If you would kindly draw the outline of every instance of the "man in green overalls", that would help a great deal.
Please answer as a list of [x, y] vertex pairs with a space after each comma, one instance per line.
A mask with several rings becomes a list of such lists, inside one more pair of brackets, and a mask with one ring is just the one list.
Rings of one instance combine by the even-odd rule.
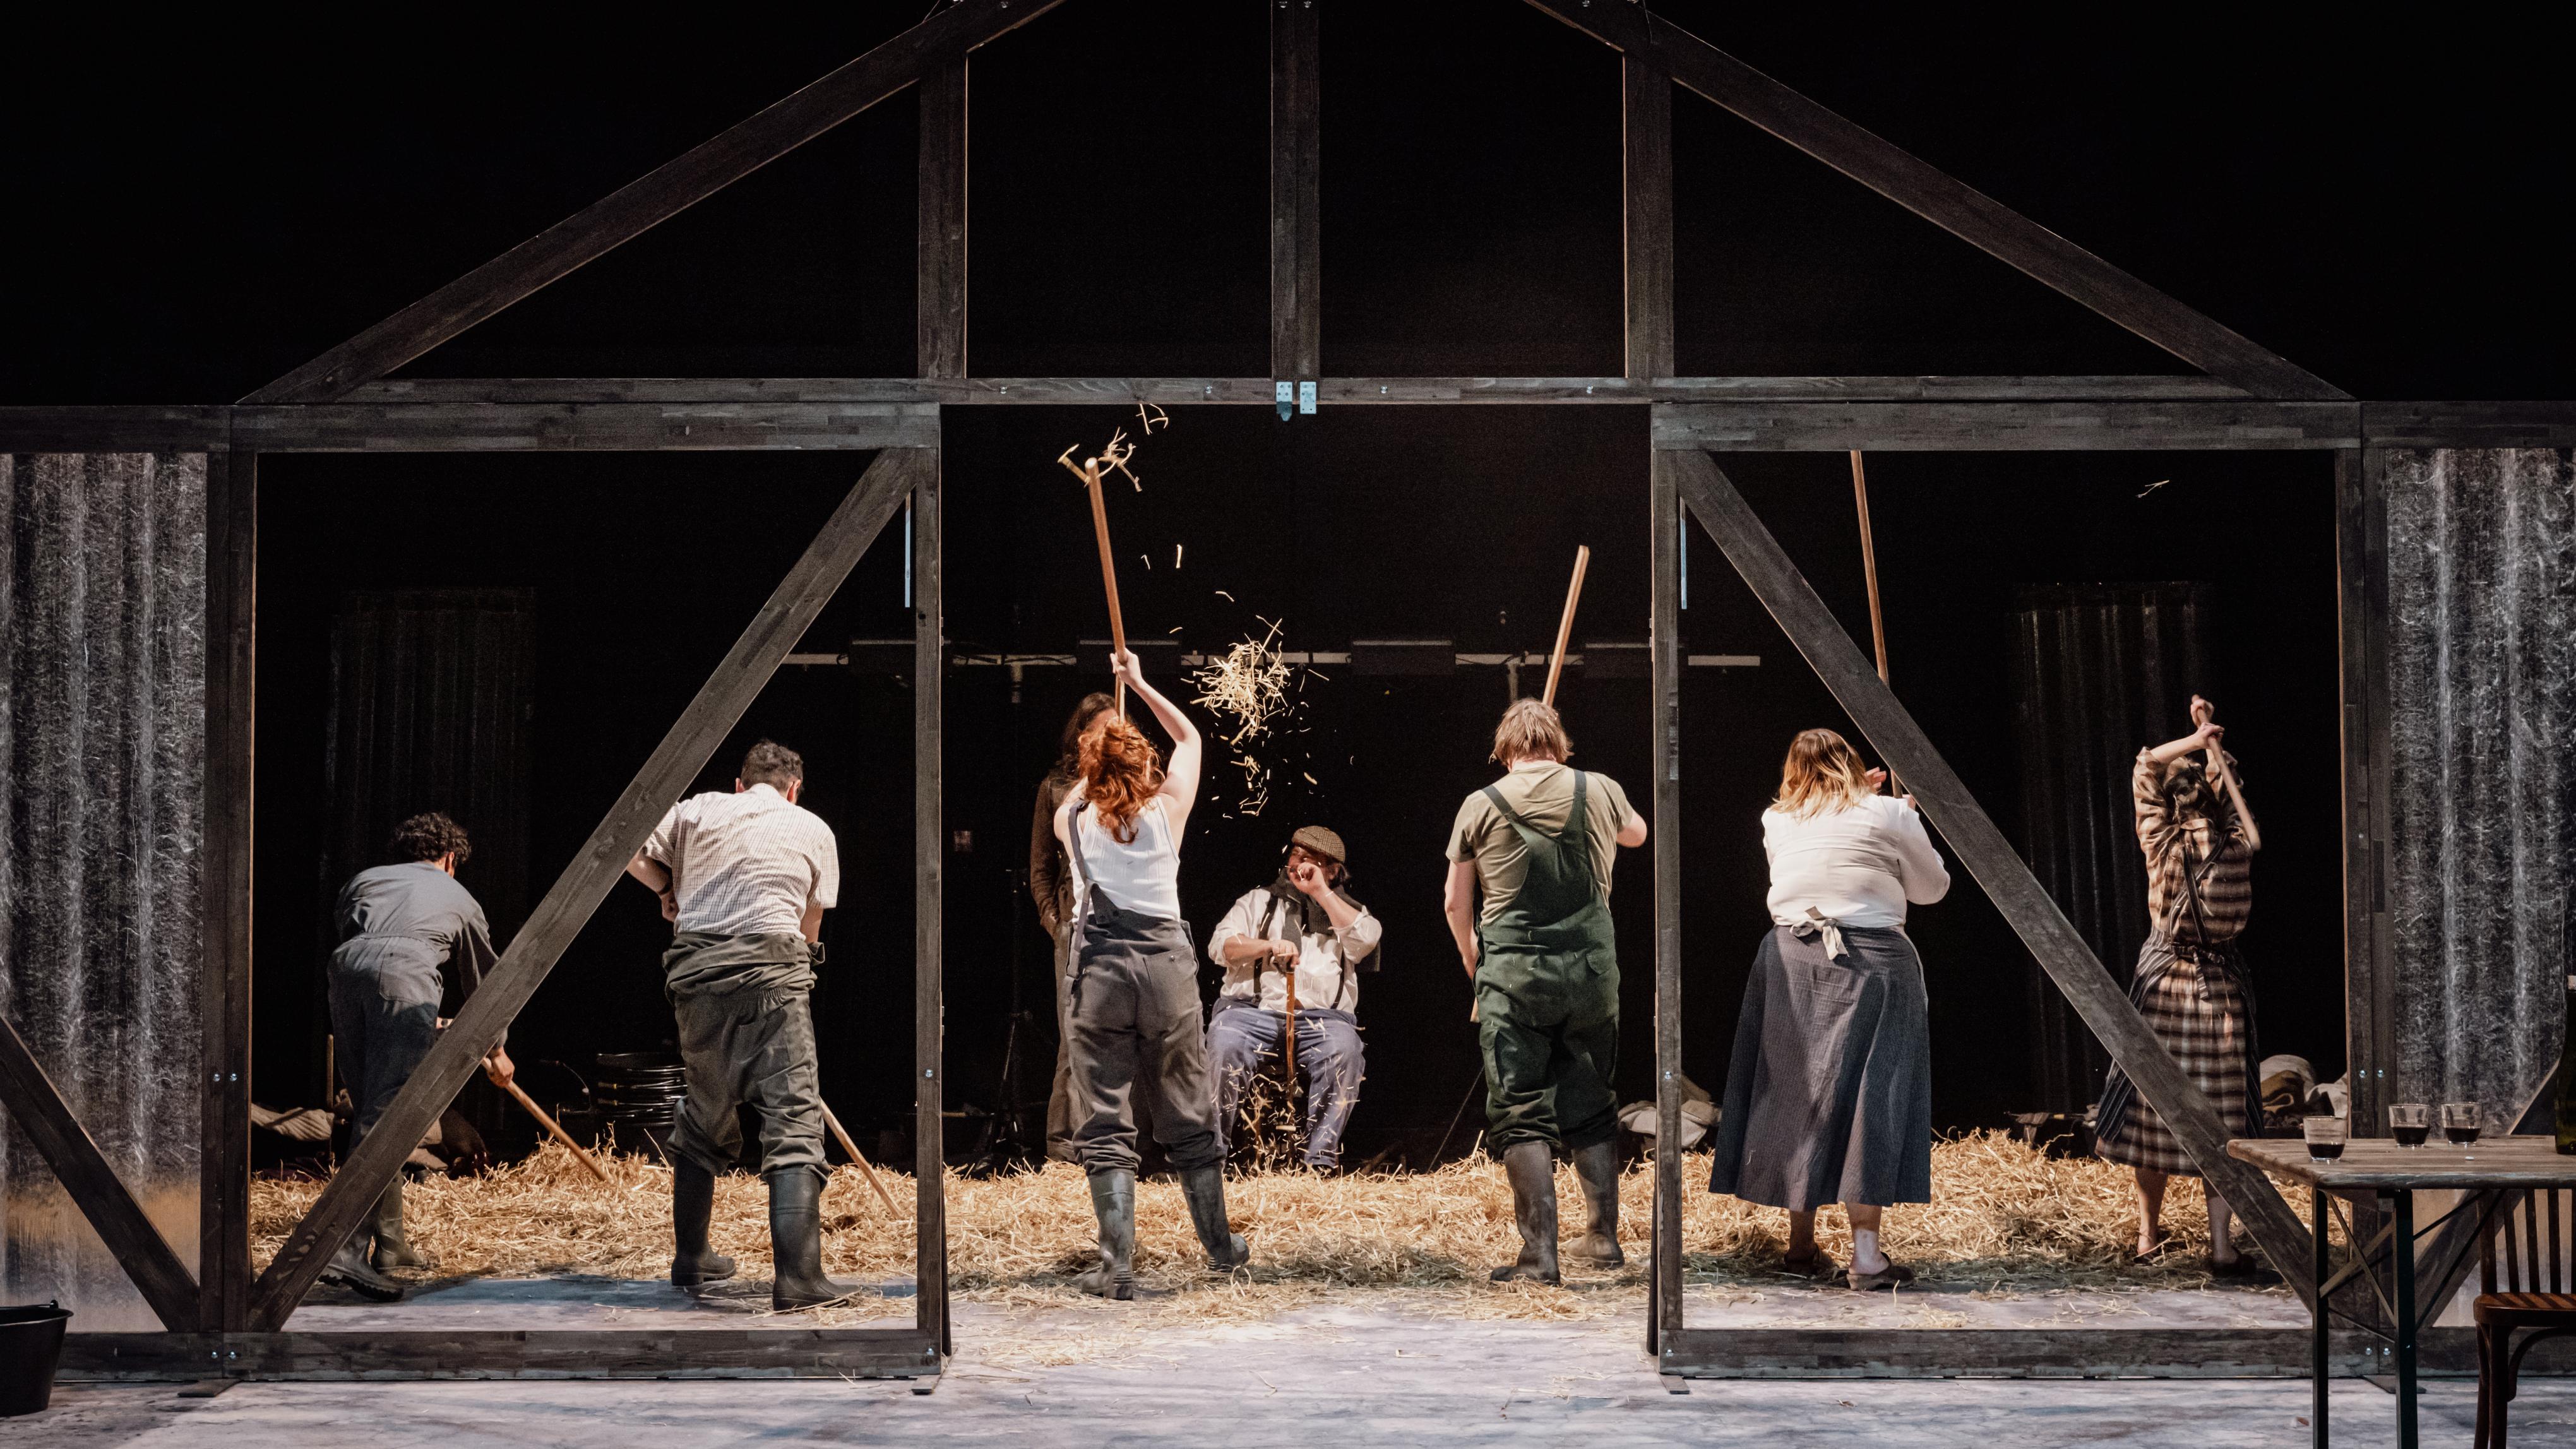
[[1616, 1103], [1612, 1093], [1619, 1032], [1619, 973], [1607, 895], [1617, 847], [1642, 845], [1648, 829], [1613, 779], [1569, 769], [1570, 741], [1552, 706], [1525, 698], [1508, 707], [1494, 737], [1493, 759], [1506, 770], [1502, 779], [1465, 799], [1449, 841], [1445, 909], [1465, 967], [1473, 982], [1488, 1095], [1487, 1148], [1501, 1160], [1512, 1188], [1522, 1249], [1515, 1262], [1493, 1270], [1493, 1280], [1559, 1281], [1553, 1155], [1558, 1145], [1568, 1150], [1583, 1186], [1589, 1218], [1580, 1253], [1603, 1267], [1625, 1262], [1617, 1237]]

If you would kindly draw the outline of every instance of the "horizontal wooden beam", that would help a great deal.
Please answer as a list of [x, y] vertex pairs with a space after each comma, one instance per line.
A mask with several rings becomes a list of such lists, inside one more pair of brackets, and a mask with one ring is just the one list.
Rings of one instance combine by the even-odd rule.
[[232, 410], [229, 406], [24, 405], [0, 407], [0, 453], [202, 451], [228, 449]]
[[13, 1025], [0, 1015], [0, 1105], [32, 1141], [62, 1187], [165, 1326], [176, 1331], [195, 1326], [199, 1310], [197, 1283], [158, 1229], [154, 1226], [85, 1128], [79, 1122]]
[[[2120, 1328], [2054, 1327], [2026, 1329], [1922, 1329], [1668, 1328], [1657, 1354], [1659, 1371], [1687, 1378], [1921, 1378], [1966, 1376], [2038, 1378], [2307, 1378], [2314, 1339], [2309, 1328]], [[2338, 1376], [2355, 1377], [2382, 1367], [2364, 1351], [2377, 1340], [2362, 1332], [2335, 1332], [2330, 1339], [2330, 1364]], [[2442, 1344], [2468, 1360], [2468, 1330], [2449, 1330], [2462, 1341]]]
[[[1628, 404], [1741, 400], [1762, 401], [2073, 400], [2143, 401], [2243, 399], [2242, 390], [2214, 380], [2184, 375], [2041, 377], [1980, 376], [1798, 377], [1473, 377], [1329, 378], [1319, 381], [1320, 404], [1525, 403]], [[1259, 378], [757, 378], [697, 379], [625, 378], [387, 380], [353, 390], [348, 403], [513, 402], [580, 403], [859, 402], [979, 405], [1094, 403], [1273, 405], [1272, 381]]]
[[914, 83], [928, 66], [940, 64], [1046, 13], [1062, 0], [951, 0], [913, 27], [511, 249], [243, 399], [253, 403], [329, 401], [386, 374]]
[[891, 449], [880, 454], [867, 469], [598, 824], [363, 1141], [353, 1151], [254, 1286], [248, 1321], [255, 1329], [277, 1330], [400, 1167], [405, 1156], [460, 1089], [610, 891], [665, 810], [678, 798], [761, 691], [907, 494], [936, 467], [935, 449]]
[[1684, 86], [1877, 193], [2203, 371], [2264, 397], [2324, 401], [2346, 400], [2347, 394], [2203, 314], [1637, 4], [1583, 0], [1527, 0], [1535, 7], [1633, 57], [1645, 59]]
[[2360, 405], [2348, 403], [2280, 403], [2239, 400], [2000, 402], [1927, 400], [1914, 402], [1826, 403], [1748, 402], [1681, 404], [1657, 408], [1653, 434], [1655, 446], [1731, 452], [1778, 451], [2047, 451], [2340, 449], [2359, 445]]
[[941, 1365], [934, 1340], [914, 1327], [837, 1329], [424, 1330], [214, 1333], [72, 1333], [66, 1337], [58, 1376], [66, 1380], [157, 1381], [223, 1378], [346, 1380], [633, 1378], [909, 1378], [938, 1374]]
[[2415, 448], [2576, 448], [2576, 402], [2551, 402], [2373, 402], [2363, 404], [2363, 439], [2372, 446]]
[[348, 403], [236, 408], [233, 436], [239, 446], [265, 452], [448, 452], [749, 450], [859, 450], [936, 447], [938, 436], [937, 408], [926, 403], [774, 402], [551, 403], [523, 402], [437, 402], [408, 404]]

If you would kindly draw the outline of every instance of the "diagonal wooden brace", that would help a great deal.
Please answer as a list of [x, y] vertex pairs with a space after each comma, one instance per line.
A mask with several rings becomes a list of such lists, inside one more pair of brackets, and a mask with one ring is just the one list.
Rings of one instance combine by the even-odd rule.
[[0, 1016], [0, 1102], [21, 1123], [62, 1185], [167, 1329], [185, 1333], [196, 1328], [198, 1290], [193, 1276], [143, 1211], [94, 1140], [80, 1124], [12, 1024]]
[[2157, 1038], [2024, 862], [1952, 770], [1712, 458], [1701, 450], [1667, 452], [1681, 496], [1884, 761], [1908, 785], [1964, 865], [2184, 1148], [2212, 1191], [2228, 1200], [2269, 1261], [2308, 1305], [2315, 1304], [2311, 1238], [2270, 1180], [2260, 1169], [2227, 1156], [2225, 1130], [2213, 1107]]
[[254, 1331], [276, 1331], [400, 1168], [403, 1160], [529, 999], [644, 843], [658, 819], [689, 785], [910, 491], [937, 476], [935, 449], [889, 449], [878, 455], [531, 915], [487, 977], [254, 1285], [249, 1317]]

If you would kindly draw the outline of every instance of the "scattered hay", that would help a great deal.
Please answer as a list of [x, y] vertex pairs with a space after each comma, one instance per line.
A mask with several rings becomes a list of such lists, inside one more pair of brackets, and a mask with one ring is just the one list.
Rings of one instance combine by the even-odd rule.
[[[1158, 1327], [1255, 1323], [1288, 1310], [1359, 1292], [1455, 1319], [1579, 1320], [1640, 1311], [1645, 1280], [1652, 1168], [1642, 1163], [1623, 1176], [1621, 1236], [1630, 1264], [1607, 1272], [1568, 1263], [1564, 1287], [1488, 1284], [1485, 1272], [1517, 1251], [1508, 1193], [1495, 1167], [1475, 1159], [1428, 1172], [1325, 1177], [1300, 1171], [1257, 1172], [1229, 1183], [1230, 1214], [1254, 1244], [1254, 1266], [1229, 1281], [1209, 1282], [1177, 1183], [1152, 1180], [1139, 1186], [1137, 1271], [1145, 1302], [1110, 1305], [1076, 1292], [1068, 1280], [1096, 1260], [1095, 1227], [1083, 1174], [1068, 1164], [985, 1179], [950, 1175], [946, 1183], [952, 1289], [958, 1299], [1035, 1310], [1107, 1313], [1100, 1336], [1068, 1331], [1058, 1316], [1040, 1334], [998, 1346], [1006, 1356], [1036, 1364], [1089, 1360]], [[2206, 1208], [2196, 1180], [2174, 1181], [2165, 1214], [2177, 1246], [2156, 1266], [2131, 1264], [2135, 1230], [2128, 1170], [2092, 1158], [2052, 1160], [2000, 1133], [1976, 1133], [1935, 1144], [1933, 1204], [1890, 1209], [1884, 1245], [1930, 1282], [1964, 1283], [1995, 1292], [2205, 1287]], [[560, 1146], [549, 1144], [529, 1159], [477, 1178], [420, 1180], [406, 1192], [407, 1225], [416, 1244], [437, 1257], [440, 1275], [661, 1277], [669, 1259], [669, 1170], [643, 1157], [603, 1156], [613, 1185], [601, 1187]], [[1694, 1153], [1682, 1161], [1686, 1273], [1694, 1284], [1777, 1283], [1786, 1215], [1706, 1193], [1708, 1157]], [[890, 1218], [854, 1168], [837, 1171], [824, 1197], [827, 1270], [870, 1287], [910, 1277], [914, 1234], [910, 1178], [880, 1167], [903, 1212]], [[745, 1281], [764, 1282], [770, 1273], [764, 1185], [755, 1176], [734, 1173], [718, 1180], [711, 1236], [715, 1247], [740, 1259]], [[319, 1181], [261, 1179], [253, 1185], [254, 1259], [263, 1266], [322, 1189]], [[911, 1300], [865, 1297], [824, 1314], [826, 1322], [911, 1315]], [[1580, 1186], [1566, 1167], [1557, 1182], [1570, 1241], [1580, 1219]], [[1838, 1210], [1819, 1225], [1828, 1252], [1845, 1258], [1850, 1240]]]

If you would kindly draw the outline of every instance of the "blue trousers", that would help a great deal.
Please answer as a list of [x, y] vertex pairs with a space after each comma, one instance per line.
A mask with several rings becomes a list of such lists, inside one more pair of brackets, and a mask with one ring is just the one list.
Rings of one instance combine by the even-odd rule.
[[[1344, 1132], [1356, 1104], [1364, 1074], [1364, 1050], [1355, 1019], [1347, 1012], [1312, 1009], [1298, 1012], [1296, 1060], [1306, 1087], [1306, 1164], [1321, 1171], [1337, 1166]], [[1228, 1146], [1241, 1100], [1252, 1076], [1271, 1068], [1285, 1042], [1285, 1014], [1248, 1005], [1228, 1007], [1223, 998], [1208, 1027], [1208, 1049], [1218, 1094], [1217, 1131]]]

